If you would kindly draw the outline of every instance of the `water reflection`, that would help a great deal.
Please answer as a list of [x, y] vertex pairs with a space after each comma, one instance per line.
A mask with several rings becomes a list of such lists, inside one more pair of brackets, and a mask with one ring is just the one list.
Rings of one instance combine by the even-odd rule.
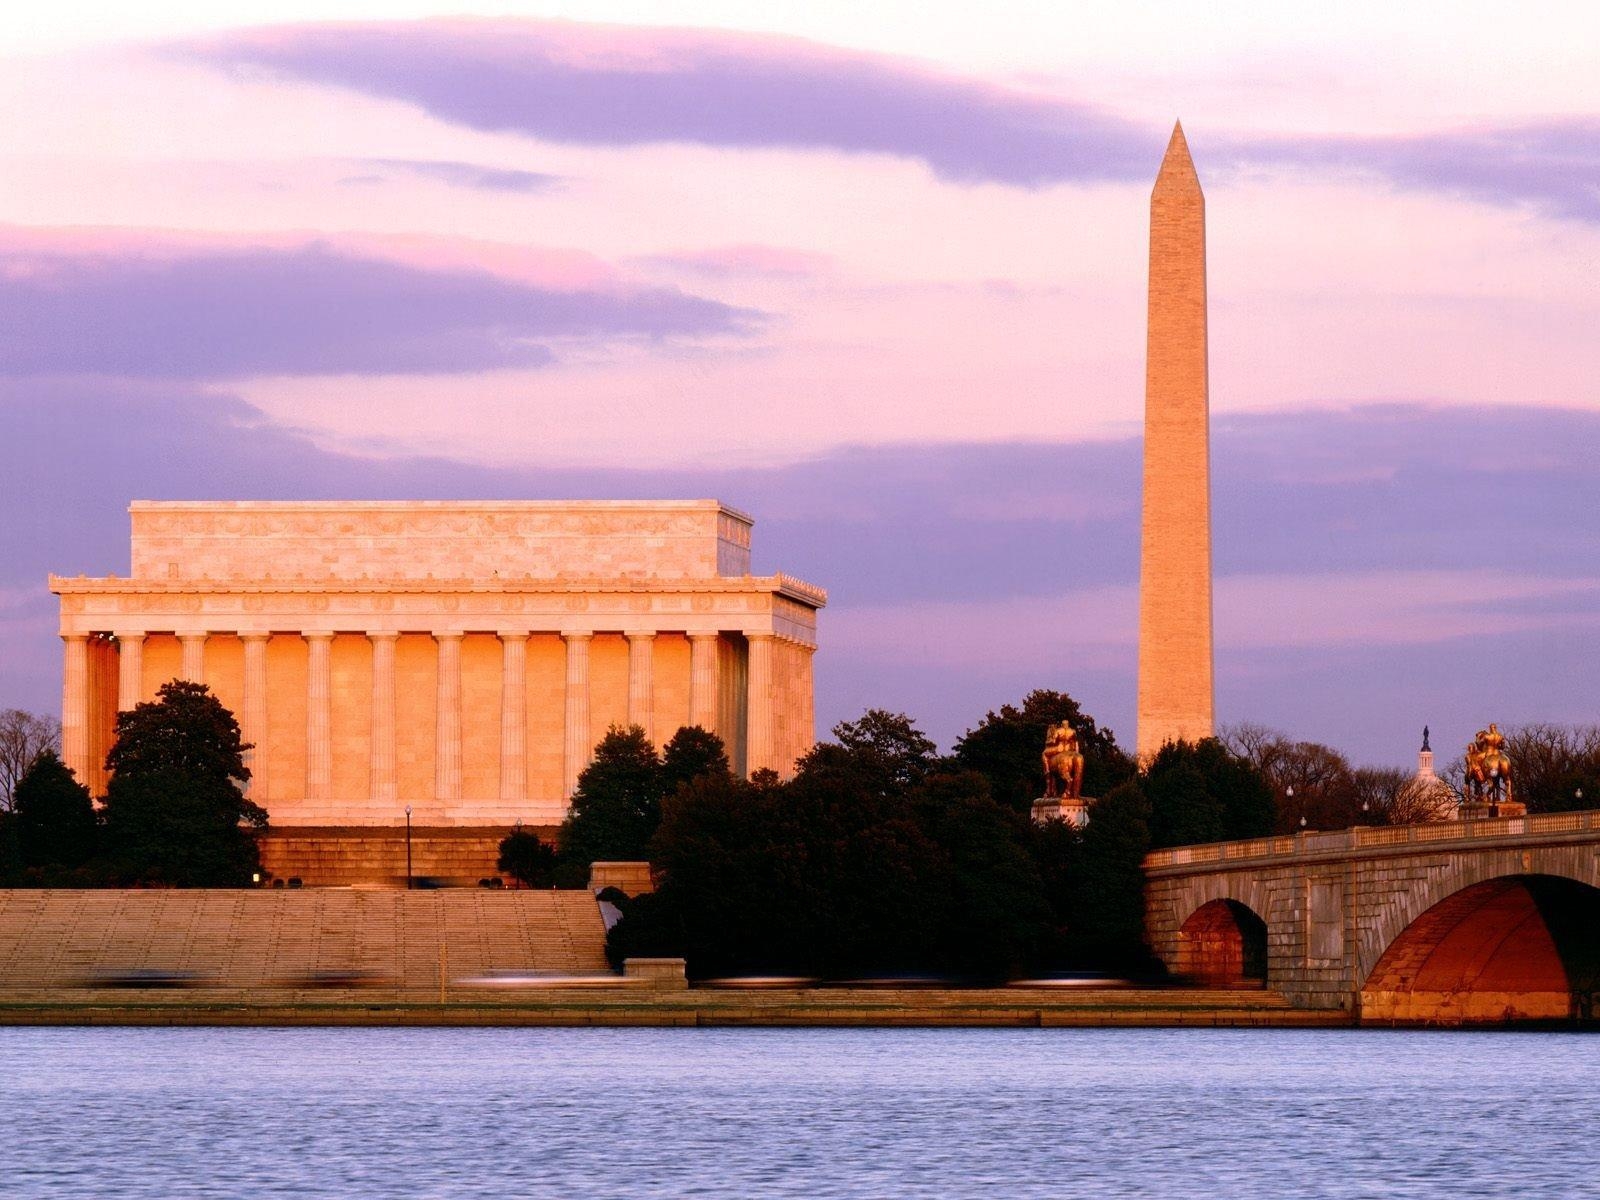
[[1, 1193], [11, 1197], [460, 1197], [496, 1194], [563, 1197], [792, 1196], [1064, 1197], [1069, 1196], [1558, 1196], [1588, 1191], [1600, 1159], [1589, 1138], [1600, 1041], [1584, 1035], [1360, 1031], [1040, 1030], [0, 1030]]

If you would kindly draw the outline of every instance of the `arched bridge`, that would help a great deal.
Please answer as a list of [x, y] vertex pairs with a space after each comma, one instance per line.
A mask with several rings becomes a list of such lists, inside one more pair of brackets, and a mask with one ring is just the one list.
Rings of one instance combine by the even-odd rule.
[[1145, 861], [1147, 934], [1154, 951], [1174, 974], [1211, 985], [1261, 981], [1301, 1008], [1343, 1008], [1369, 1024], [1496, 1024], [1510, 1021], [1594, 1019], [1600, 1002], [1600, 810], [1570, 813], [1352, 830], [1173, 848], [1150, 854]]

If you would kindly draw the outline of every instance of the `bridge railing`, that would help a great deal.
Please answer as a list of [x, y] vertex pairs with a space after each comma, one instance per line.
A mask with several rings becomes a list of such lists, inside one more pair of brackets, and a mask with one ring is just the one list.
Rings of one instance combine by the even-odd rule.
[[1371, 847], [1489, 839], [1536, 834], [1560, 834], [1600, 829], [1600, 809], [1516, 817], [1434, 822], [1400, 826], [1354, 827], [1338, 831], [1314, 832], [1254, 839], [1176, 847], [1151, 852], [1144, 861], [1148, 868], [1292, 857], [1307, 854], [1338, 853]]

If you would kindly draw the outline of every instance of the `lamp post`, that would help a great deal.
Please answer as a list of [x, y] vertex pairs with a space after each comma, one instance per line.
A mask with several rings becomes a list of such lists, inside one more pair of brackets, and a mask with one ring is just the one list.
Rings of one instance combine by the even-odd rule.
[[406, 827], [406, 886], [409, 891], [412, 887], [412, 854], [411, 831], [412, 806], [408, 805], [405, 807]]
[[1489, 815], [1493, 818], [1499, 815], [1498, 809], [1501, 792], [1501, 780], [1499, 768], [1494, 766], [1490, 771], [1491, 781], [1491, 802]]

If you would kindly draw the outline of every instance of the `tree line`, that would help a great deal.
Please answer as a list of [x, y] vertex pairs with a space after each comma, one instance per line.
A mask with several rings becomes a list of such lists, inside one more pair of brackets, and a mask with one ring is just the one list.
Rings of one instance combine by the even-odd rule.
[[0, 814], [0, 883], [42, 886], [244, 886], [261, 867], [253, 831], [266, 825], [267, 812], [246, 798], [241, 786], [250, 778], [237, 719], [201, 684], [175, 680], [160, 687], [157, 698], [117, 715], [114, 742], [106, 760], [110, 780], [100, 806], [59, 757], [53, 739], [35, 752], [13, 786], [9, 809]]
[[[584, 887], [593, 861], [649, 861], [659, 884], [651, 895], [613, 898], [624, 911], [607, 944], [612, 956], [683, 955], [695, 975], [760, 972], [841, 977], [919, 970], [983, 980], [1039, 971], [1082, 969], [1137, 974], [1156, 969], [1143, 943], [1142, 859], [1152, 848], [1407, 819], [1407, 773], [1355, 768], [1334, 749], [1248, 725], [1196, 743], [1168, 744], [1141, 770], [1107, 730], [1065, 693], [1041, 690], [986, 715], [944, 755], [905, 715], [875, 709], [835, 727], [785, 781], [768, 771], [736, 779], [717, 735], [696, 727], [680, 729], [659, 752], [636, 726], [611, 729], [580, 776], [566, 820], [550, 842], [519, 828], [501, 843], [500, 871], [531, 886]], [[151, 701], [118, 715], [106, 794], [98, 806], [60, 759], [47, 726], [0, 812], [0, 881], [39, 886], [243, 886], [261, 869], [254, 834], [268, 817], [245, 793], [249, 772], [237, 721], [204, 686], [173, 680]], [[1520, 794], [1534, 812], [1593, 805], [1600, 796], [1600, 731], [1526, 725], [1509, 736]], [[1085, 828], [1031, 821], [1046, 728], [1065, 719], [1079, 732], [1092, 817]]]
[[[1042, 690], [986, 716], [944, 756], [908, 717], [876, 709], [840, 726], [801, 760], [791, 780], [760, 771], [747, 781], [734, 777], [714, 735], [695, 729], [696, 757], [655, 753], [639, 728], [612, 730], [579, 780], [570, 815], [548, 853], [553, 858], [648, 860], [658, 881], [654, 893], [611, 897], [624, 912], [607, 941], [612, 959], [654, 955], [684, 956], [693, 975], [776, 973], [841, 978], [924, 971], [984, 982], [1044, 970], [1089, 969], [1141, 975], [1158, 969], [1143, 942], [1143, 857], [1153, 848], [1190, 842], [1266, 835], [1277, 817], [1270, 786], [1248, 762], [1215, 739], [1169, 746], [1142, 772], [1106, 730], [1064, 693]], [[1030, 819], [1041, 782], [1040, 753], [1047, 727], [1063, 719], [1078, 728], [1085, 759], [1085, 794], [1099, 794], [1086, 827]]]

